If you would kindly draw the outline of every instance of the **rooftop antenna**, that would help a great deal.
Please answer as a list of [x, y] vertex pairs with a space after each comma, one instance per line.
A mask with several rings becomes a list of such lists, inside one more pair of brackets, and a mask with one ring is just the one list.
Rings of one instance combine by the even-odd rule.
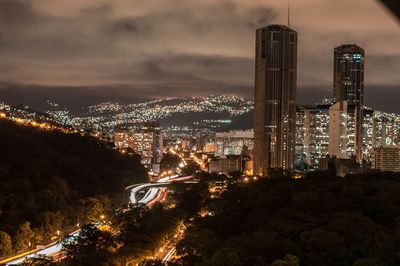
[[287, 14], [288, 23], [287, 24], [289, 28], [290, 26], [290, 0], [288, 0], [288, 16]]

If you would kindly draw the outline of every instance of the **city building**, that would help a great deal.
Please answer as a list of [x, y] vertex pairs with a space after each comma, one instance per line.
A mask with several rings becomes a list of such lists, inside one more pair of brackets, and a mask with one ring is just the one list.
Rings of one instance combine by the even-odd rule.
[[131, 130], [125, 129], [116, 129], [115, 131], [114, 138], [114, 142], [115, 146], [117, 149], [132, 148], [133, 146], [133, 138]]
[[251, 150], [253, 149], [254, 143], [253, 138], [254, 140], [254, 134], [253, 130], [232, 130], [228, 132], [217, 132], [215, 135], [215, 156], [232, 155], [241, 155], [244, 149]]
[[153, 169], [153, 172], [157, 173], [156, 169], [159, 169], [159, 165], [161, 161], [162, 156], [162, 152], [163, 142], [162, 135], [160, 130], [152, 129], [144, 129], [138, 130], [133, 132], [133, 145], [132, 149], [140, 155], [141, 155], [141, 161], [144, 166], [149, 169]]
[[256, 31], [255, 95], [254, 138], [255, 145], [254, 154], [254, 174], [262, 176], [266, 175], [268, 169], [279, 168], [286, 170], [294, 170], [295, 164], [296, 99], [297, 52], [297, 32], [286, 26], [280, 25], [271, 25]]
[[114, 139], [115, 147], [119, 149], [130, 148], [134, 151], [141, 156], [141, 163], [148, 169], [156, 173], [159, 168], [160, 163], [162, 158], [163, 138], [162, 133], [159, 127], [159, 123], [150, 123], [150, 122], [138, 126], [134, 129], [129, 130], [127, 129], [116, 129]]
[[382, 112], [377, 112], [373, 122], [373, 147], [378, 148], [384, 146], [391, 146], [399, 144], [399, 128], [400, 124], [398, 118], [383, 114]]
[[384, 147], [380, 147], [374, 150], [373, 161], [373, 168], [383, 171], [392, 171], [399, 172], [400, 170], [400, 148], [397, 146], [388, 146]]
[[[314, 169], [318, 166], [320, 158], [325, 158], [328, 153], [329, 145], [329, 109], [331, 105], [328, 103], [322, 103], [314, 106], [301, 106], [297, 113], [297, 123], [296, 146], [296, 151], [297, 165], [302, 169]], [[301, 168], [301, 162], [306, 164]]]
[[350, 159], [345, 159], [327, 156], [326, 158], [321, 159], [317, 169], [320, 171], [332, 171], [335, 175], [336, 176], [340, 177], [344, 177], [348, 174], [358, 174], [363, 173], [363, 169], [360, 168], [360, 163], [356, 162], [354, 157]]
[[[363, 136], [363, 120], [364, 98], [364, 63], [365, 53], [363, 49], [354, 44], [347, 44], [334, 48], [334, 81], [333, 98], [335, 103], [342, 101], [347, 101], [350, 117], [354, 124], [354, 143], [353, 154], [357, 156], [357, 161], [360, 162], [363, 160], [363, 146], [362, 142]], [[352, 141], [348, 141], [348, 145], [353, 145]], [[355, 115], [351, 115], [352, 112]]]
[[204, 153], [215, 153], [216, 149], [216, 146], [214, 141], [210, 141], [212, 142], [207, 142], [205, 145], [204, 149], [203, 150]]
[[[334, 156], [345, 159], [349, 159], [354, 155], [355, 147], [354, 143], [355, 127], [355, 116], [352, 107], [347, 105], [347, 102], [342, 101], [342, 108], [335, 108], [331, 101], [325, 100], [314, 106], [300, 106], [297, 111], [296, 134], [296, 166], [300, 169], [317, 169], [320, 159], [324, 159], [328, 155]], [[380, 113], [376, 113], [372, 108], [364, 108], [363, 115], [363, 136], [362, 140], [363, 148], [363, 157], [366, 163], [370, 163], [372, 158], [373, 150], [374, 146], [373, 141], [381, 143], [382, 137], [382, 133], [387, 131], [381, 129], [382, 127], [390, 129], [388, 132], [390, 136], [387, 141], [396, 139], [395, 126], [384, 125], [381, 121], [389, 117]], [[332, 150], [335, 146], [340, 152]], [[340, 107], [340, 103], [336, 103], [336, 107]]]
[[329, 109], [329, 155], [338, 158], [343, 159], [347, 158], [346, 150], [347, 148], [347, 117], [348, 119], [347, 112], [347, 101], [340, 101], [333, 105]]
[[364, 107], [363, 114], [364, 117], [363, 122], [363, 157], [366, 162], [366, 163], [370, 163], [372, 161], [372, 157], [374, 146], [373, 139], [374, 141], [374, 111], [372, 108]]
[[211, 160], [209, 163], [209, 173], [228, 173], [238, 171], [243, 171], [242, 162], [241, 158], [236, 156], [236, 157], [223, 158], [219, 159]]

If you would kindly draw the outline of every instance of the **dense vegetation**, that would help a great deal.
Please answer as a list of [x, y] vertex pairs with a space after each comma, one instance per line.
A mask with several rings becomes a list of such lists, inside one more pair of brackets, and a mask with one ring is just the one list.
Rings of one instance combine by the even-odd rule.
[[[400, 241], [400, 174], [378, 172], [341, 178], [335, 177], [329, 171], [312, 173], [301, 179], [294, 179], [282, 173], [272, 173], [269, 179], [244, 179], [236, 173], [229, 178], [219, 175], [196, 173], [195, 177], [202, 181], [198, 184], [173, 183], [170, 188], [173, 192], [166, 203], [156, 205], [151, 209], [140, 207], [130, 211], [117, 213], [110, 211], [108, 215], [110, 226], [102, 229], [89, 225], [85, 227], [82, 234], [74, 241], [69, 242], [64, 248], [67, 258], [59, 264], [40, 259], [36, 262], [40, 265], [135, 265], [164, 265], [159, 261], [151, 259], [159, 248], [172, 239], [180, 227], [187, 227], [183, 237], [176, 245], [178, 257], [167, 265], [269, 265], [273, 266], [318, 265], [370, 266], [377, 265], [400, 265], [400, 255], [398, 248]], [[163, 162], [174, 164], [176, 160], [172, 157]], [[188, 173], [195, 173], [198, 169], [188, 167]], [[8, 237], [0, 234], [0, 241]], [[107, 203], [107, 198], [98, 201]], [[103, 207], [111, 204], [99, 204]]]
[[400, 242], [400, 175], [388, 173], [377, 173], [341, 178], [333, 177], [329, 173], [317, 172], [305, 178], [297, 180], [278, 174], [272, 179], [264, 179], [233, 183], [218, 197], [207, 202], [207, 207], [212, 215], [196, 218], [177, 247], [178, 253], [183, 256], [179, 262], [184, 265], [358, 265], [400, 265], [400, 254], [398, 250]]
[[59, 264], [64, 265], [151, 265], [161, 263], [152, 260], [153, 255], [177, 234], [193, 216], [197, 215], [205, 204], [204, 200], [209, 199], [209, 192], [207, 182], [202, 182], [198, 184], [189, 185], [181, 183], [175, 183], [171, 184], [170, 189], [174, 191], [167, 202], [163, 204], [158, 203], [150, 209], [146, 207], [138, 207], [132, 210], [117, 214], [114, 218], [109, 230], [103, 230], [90, 225], [85, 228], [83, 234], [72, 240], [63, 247], [68, 257]]
[[58, 232], [60, 235], [77, 229], [77, 225], [82, 225], [92, 220], [96, 221], [101, 216], [112, 212], [123, 203], [128, 203], [124, 190], [125, 186], [146, 180], [146, 174], [144, 169], [141, 165], [138, 156], [125, 156], [103, 143], [94, 138], [75, 134], [66, 134], [56, 131], [46, 131], [30, 127], [20, 126], [5, 120], [0, 120], [0, 257], [34, 247], [38, 244], [48, 243]]

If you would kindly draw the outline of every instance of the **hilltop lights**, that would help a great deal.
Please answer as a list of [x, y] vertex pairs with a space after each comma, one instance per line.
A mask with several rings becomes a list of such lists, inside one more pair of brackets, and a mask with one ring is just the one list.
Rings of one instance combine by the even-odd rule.
[[[182, 113], [186, 114], [189, 113], [212, 112], [221, 113], [228, 112], [231, 118], [237, 116], [250, 112], [253, 108], [253, 102], [239, 97], [229, 96], [210, 96], [201, 98], [176, 98], [173, 103], [164, 102], [164, 100], [155, 100], [147, 102], [134, 104], [130, 104], [110, 103], [110, 102], [89, 106], [88, 112], [75, 117], [67, 110], [57, 110], [46, 112], [62, 124], [80, 127], [84, 124], [95, 129], [106, 128], [113, 128], [121, 124], [130, 123], [142, 123], [146, 121], [158, 121], [175, 114]], [[231, 119], [222, 119], [217, 121], [218, 124], [226, 124], [231, 122]], [[214, 126], [219, 127], [220, 125]]]

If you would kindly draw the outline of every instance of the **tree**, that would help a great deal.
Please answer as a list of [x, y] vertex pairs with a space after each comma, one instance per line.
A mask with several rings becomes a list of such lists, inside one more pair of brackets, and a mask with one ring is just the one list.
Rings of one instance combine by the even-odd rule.
[[25, 223], [21, 224], [18, 230], [13, 239], [14, 243], [13, 242], [14, 250], [14, 251], [19, 252], [17, 251], [25, 250], [31, 247], [33, 247], [34, 243], [32, 243], [34, 238], [34, 233], [31, 229], [30, 224], [29, 222], [23, 222]]
[[176, 155], [169, 153], [165, 153], [164, 155], [163, 153], [163, 157], [160, 163], [161, 172], [170, 170], [174, 169], [178, 167], [181, 161], [180, 157], [177, 155]]
[[101, 216], [105, 214], [105, 210], [103, 205], [101, 201], [97, 198], [93, 197], [91, 197], [82, 201], [83, 205], [85, 206], [84, 211], [84, 217], [89, 220], [92, 221], [99, 221], [101, 220]]
[[165, 262], [164, 264], [161, 260], [146, 260], [148, 259], [144, 260], [140, 263], [139, 262], [139, 266], [165, 266]]
[[300, 246], [302, 249], [305, 260], [308, 265], [332, 265], [345, 264], [346, 258], [346, 250], [343, 245], [344, 241], [343, 237], [342, 237], [335, 233], [331, 232], [327, 232], [321, 229], [315, 229], [308, 232], [303, 232], [300, 236]]
[[12, 251], [12, 241], [10, 235], [9, 236], [6, 232], [0, 231], [0, 257], [3, 256], [9, 255]]
[[271, 266], [299, 266], [300, 264], [299, 258], [295, 256], [291, 255], [287, 255], [282, 259], [280, 259], [273, 262]]
[[83, 227], [79, 235], [76, 237], [70, 239], [63, 245], [63, 249], [66, 253], [66, 262], [72, 265], [103, 265], [107, 262], [112, 260], [112, 256], [115, 252], [119, 245], [115, 237], [111, 233], [106, 231], [102, 231], [92, 224], [90, 224]]
[[212, 258], [204, 263], [202, 264], [205, 266], [241, 266], [242, 264], [240, 259], [237, 253], [230, 251], [232, 252], [230, 252], [226, 250], [222, 250], [217, 252], [212, 256]]

